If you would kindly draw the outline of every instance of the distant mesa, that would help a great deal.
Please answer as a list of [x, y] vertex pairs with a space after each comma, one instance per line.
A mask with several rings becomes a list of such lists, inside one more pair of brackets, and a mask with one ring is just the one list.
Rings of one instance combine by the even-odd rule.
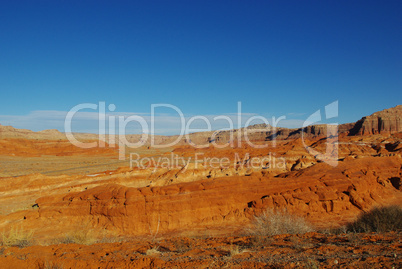
[[353, 136], [356, 135], [361, 135], [384, 134], [391, 134], [395, 133], [402, 132], [402, 120], [401, 122], [402, 114], [402, 105], [398, 105], [398, 106], [373, 113], [372, 115], [364, 117], [355, 123], [354, 127], [350, 130], [349, 135]]
[[39, 131], [39, 133], [48, 134], [53, 134], [58, 135], [62, 134], [61, 132], [56, 129], [49, 129], [45, 130]]

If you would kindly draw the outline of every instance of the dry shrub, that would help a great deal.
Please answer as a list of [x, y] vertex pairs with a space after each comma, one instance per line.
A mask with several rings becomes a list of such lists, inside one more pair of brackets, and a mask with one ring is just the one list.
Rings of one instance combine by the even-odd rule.
[[113, 243], [125, 241], [128, 238], [124, 237], [124, 238], [118, 235], [117, 231], [110, 230], [99, 228], [94, 228], [89, 221], [81, 224], [76, 225], [72, 230], [68, 232], [61, 238], [56, 238], [50, 242], [53, 244], [74, 244], [72, 243], [78, 244], [89, 245], [97, 243]]
[[94, 230], [90, 229], [76, 229], [66, 234], [61, 238], [57, 238], [51, 241], [50, 244], [80, 244], [89, 245], [97, 243], [112, 243], [123, 242], [127, 239], [122, 237], [112, 235], [102, 232], [98, 232]]
[[90, 245], [96, 243], [98, 239], [98, 235], [97, 234], [91, 226], [89, 222], [76, 226], [75, 229], [66, 234], [64, 238], [62, 238], [60, 243], [69, 244], [73, 243], [78, 244]]
[[307, 222], [304, 218], [290, 214], [285, 211], [275, 211], [272, 209], [267, 209], [264, 213], [259, 216], [256, 216], [253, 221], [250, 228], [248, 228], [249, 234], [256, 236], [270, 236], [282, 234], [301, 234], [309, 232], [314, 231], [313, 227]]
[[126, 236], [124, 237], [118, 235], [120, 234], [116, 231], [103, 229], [101, 230], [100, 230], [98, 234], [98, 238], [97, 243], [114, 243], [128, 241], [129, 239], [130, 238]]
[[228, 249], [228, 256], [231, 257], [232, 257], [241, 253], [244, 251], [245, 251], [241, 246], [234, 244], [230, 244], [229, 248]]
[[33, 232], [31, 231], [24, 231], [21, 229], [13, 228], [7, 233], [3, 232], [1, 236], [1, 240], [0, 244], [4, 246], [14, 246], [22, 248], [28, 246], [32, 244]]
[[370, 232], [381, 232], [398, 231], [402, 230], [402, 208], [399, 206], [388, 206], [386, 207], [377, 207], [368, 212], [361, 214], [356, 221], [348, 225], [347, 230], [351, 232], [365, 233]]
[[62, 243], [69, 244], [73, 243], [78, 244], [90, 245], [95, 243], [97, 240], [97, 238], [92, 231], [93, 230], [74, 230], [66, 235], [64, 239], [62, 239]]
[[160, 254], [159, 247], [157, 246], [152, 248], [147, 250], [145, 254], [148, 256], [160, 255], [158, 254]]

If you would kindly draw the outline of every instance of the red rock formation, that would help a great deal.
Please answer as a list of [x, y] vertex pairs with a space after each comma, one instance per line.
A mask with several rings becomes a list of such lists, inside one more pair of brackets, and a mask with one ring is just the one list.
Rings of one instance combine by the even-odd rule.
[[133, 188], [115, 184], [104, 185], [81, 192], [43, 197], [35, 201], [40, 208], [36, 211], [22, 211], [4, 218], [11, 226], [15, 221], [26, 228], [33, 229], [37, 237], [49, 238], [74, 228], [80, 223], [89, 221], [94, 228], [115, 230], [122, 234], [147, 235], [154, 233], [180, 232], [209, 227], [218, 231], [226, 232], [243, 227], [255, 215], [269, 207], [286, 208], [289, 212], [305, 216], [319, 226], [331, 226], [352, 220], [361, 210], [367, 210], [376, 205], [387, 204], [397, 201], [401, 202], [401, 192], [397, 180], [401, 175], [401, 157], [370, 157], [343, 161], [334, 169], [323, 162], [302, 170], [286, 173], [276, 177], [255, 173], [250, 176], [230, 176], [213, 180], [209, 179], [160, 187]]
[[360, 135], [383, 134], [391, 134], [395, 133], [402, 132], [402, 105], [399, 105], [393, 108], [387, 109], [374, 113], [370, 116], [364, 117], [361, 120], [357, 121], [353, 128], [350, 131], [350, 135]]

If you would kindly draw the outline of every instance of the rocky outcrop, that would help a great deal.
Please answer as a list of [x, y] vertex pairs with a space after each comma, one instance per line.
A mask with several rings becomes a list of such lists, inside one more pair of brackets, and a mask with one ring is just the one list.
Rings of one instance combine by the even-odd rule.
[[231, 176], [213, 179], [207, 179], [158, 187], [147, 187], [137, 188], [114, 184], [103, 185], [79, 192], [42, 197], [36, 200], [37, 210], [22, 211], [0, 219], [0, 223], [11, 225], [17, 223], [27, 229], [33, 229], [37, 236], [52, 237], [59, 235], [83, 222], [90, 223], [91, 227], [102, 229], [115, 230], [120, 234], [133, 235], [149, 235], [157, 232], [160, 234], [209, 228], [228, 232], [232, 229], [242, 229], [254, 215], [258, 214], [267, 208], [286, 208], [289, 212], [305, 216], [319, 226], [342, 224], [352, 219], [363, 210], [368, 210], [374, 206], [386, 204], [400, 200], [401, 157], [369, 157], [344, 161], [333, 169], [323, 162], [302, 170], [285, 173], [275, 177], [261, 173], [253, 173], [248, 176]]
[[364, 117], [355, 123], [354, 127], [350, 131], [350, 135], [360, 135], [383, 134], [391, 134], [395, 133], [402, 132], [402, 105], [399, 105], [393, 108], [383, 110], [366, 117]]

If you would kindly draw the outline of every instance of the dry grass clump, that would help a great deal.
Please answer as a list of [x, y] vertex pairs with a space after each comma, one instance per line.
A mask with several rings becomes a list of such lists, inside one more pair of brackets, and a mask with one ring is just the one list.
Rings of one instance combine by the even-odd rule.
[[272, 209], [267, 209], [264, 213], [260, 215], [255, 217], [253, 222], [248, 230], [249, 234], [256, 236], [270, 236], [282, 234], [301, 234], [309, 232], [314, 231], [312, 225], [307, 222], [304, 218], [290, 214], [285, 211], [275, 211]]
[[99, 231], [89, 228], [85, 229], [75, 229], [65, 234], [64, 237], [52, 239], [48, 244], [76, 244], [91, 245], [97, 243], [111, 243], [122, 242], [127, 241], [127, 238], [115, 235], [114, 233], [108, 232], [101, 230]]
[[22, 248], [28, 246], [32, 244], [33, 236], [33, 232], [31, 231], [23, 231], [22, 229], [12, 228], [8, 233], [4, 232], [1, 234], [1, 238], [0, 245], [7, 246], [14, 246]]
[[96, 243], [98, 239], [98, 236], [94, 230], [91, 226], [89, 222], [88, 223], [84, 223], [77, 226], [72, 230], [65, 235], [66, 236], [58, 241], [60, 241], [59, 243], [69, 244], [73, 243], [78, 244], [90, 245]]
[[162, 252], [159, 251], [159, 247], [157, 246], [155, 247], [154, 247], [150, 249], [147, 250], [145, 254], [148, 256], [151, 256], [158, 255]]
[[368, 212], [361, 214], [356, 221], [352, 223], [347, 226], [347, 230], [350, 232], [366, 233], [369, 232], [377, 232], [402, 231], [402, 207], [394, 205], [396, 206], [377, 207]]
[[85, 230], [75, 230], [67, 234], [61, 241], [65, 244], [72, 244], [70, 243], [89, 245], [93, 244], [97, 242], [97, 238], [95, 234], [94, 234], [92, 230], [88, 230], [84, 229]]
[[234, 244], [230, 244], [229, 248], [228, 249], [228, 257], [232, 257], [237, 255], [245, 251], [246, 250], [241, 247], [241, 246]]
[[89, 245], [97, 243], [110, 243], [121, 242], [127, 239], [119, 236], [117, 232], [105, 229], [97, 228], [93, 227], [89, 221], [85, 223], [79, 224], [73, 229], [64, 235], [64, 237], [55, 239], [50, 243], [55, 244], [78, 244]]

